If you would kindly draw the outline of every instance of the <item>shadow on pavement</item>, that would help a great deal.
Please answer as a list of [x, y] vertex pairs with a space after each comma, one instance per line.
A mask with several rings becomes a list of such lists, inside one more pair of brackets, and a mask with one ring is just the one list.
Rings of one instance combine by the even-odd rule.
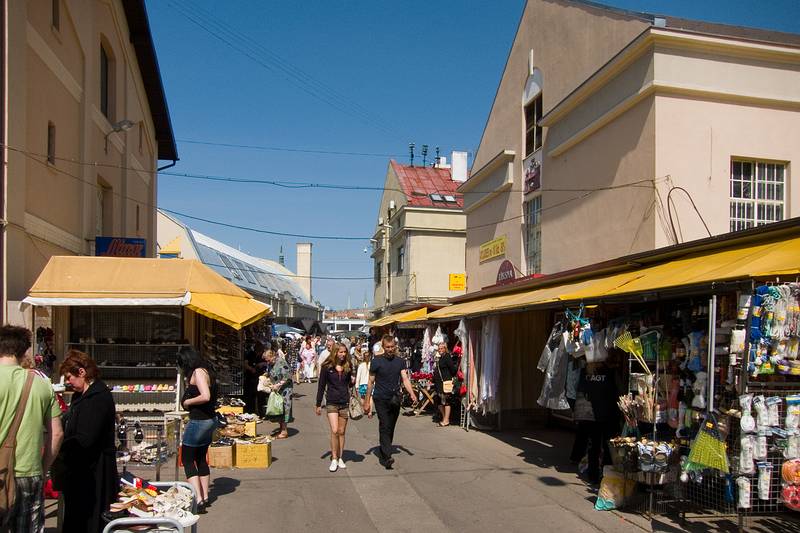
[[[364, 461], [365, 456], [356, 452], [352, 450], [344, 450], [342, 459], [346, 462], [352, 462], [359, 463]], [[326, 459], [331, 457], [331, 451], [327, 451], [319, 457], [322, 459]]]
[[209, 492], [212, 499], [212, 503], [220, 497], [223, 496], [234, 493], [240, 484], [240, 480], [227, 477], [217, 477], [213, 479]]

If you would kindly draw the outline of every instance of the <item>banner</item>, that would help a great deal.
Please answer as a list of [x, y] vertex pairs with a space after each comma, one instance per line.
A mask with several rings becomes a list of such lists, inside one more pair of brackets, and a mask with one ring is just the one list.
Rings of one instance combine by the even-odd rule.
[[506, 236], [501, 236], [503, 237], [496, 238], [481, 245], [479, 251], [479, 262], [482, 263], [491, 259], [504, 256], [506, 252], [506, 244], [507, 240]]

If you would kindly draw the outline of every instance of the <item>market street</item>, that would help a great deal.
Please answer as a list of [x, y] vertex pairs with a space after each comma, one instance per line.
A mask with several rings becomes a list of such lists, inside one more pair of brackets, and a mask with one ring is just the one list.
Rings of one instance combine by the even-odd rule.
[[[199, 524], [203, 531], [225, 531], [236, 527], [239, 532], [262, 531], [463, 531], [544, 531], [557, 527], [569, 532], [608, 531], [631, 531], [631, 524], [614, 513], [594, 511], [593, 494], [572, 470], [559, 471], [547, 465], [564, 463], [564, 446], [570, 443], [571, 435], [567, 431], [528, 430], [504, 442], [488, 433], [436, 427], [428, 416], [412, 417], [400, 416], [395, 441], [399, 451], [394, 471], [386, 471], [371, 452], [377, 441], [377, 417], [349, 422], [345, 456], [348, 469], [329, 473], [328, 421], [313, 414], [313, 400], [317, 384], [300, 384], [295, 387], [294, 423], [290, 425], [290, 439], [273, 442], [273, 464], [268, 470], [214, 469], [212, 495], [219, 497]], [[274, 426], [264, 423], [259, 426], [260, 432], [268, 432]]]

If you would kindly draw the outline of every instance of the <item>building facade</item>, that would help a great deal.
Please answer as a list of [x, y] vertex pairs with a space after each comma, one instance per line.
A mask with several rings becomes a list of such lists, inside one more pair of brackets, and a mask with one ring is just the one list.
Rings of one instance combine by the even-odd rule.
[[303, 267], [302, 259], [307, 259], [306, 270], [295, 274], [278, 262], [249, 255], [190, 228], [173, 217], [158, 210], [158, 234], [159, 256], [165, 259], [198, 259], [227, 279], [249, 293], [256, 299], [271, 306], [276, 323], [289, 325], [308, 330], [316, 323], [322, 321], [322, 307], [313, 301], [300, 281], [310, 279], [311, 248], [298, 244], [297, 256], [299, 265]]
[[393, 160], [389, 164], [372, 243], [372, 255], [374, 266], [374, 304], [376, 317], [415, 307], [444, 305], [448, 298], [465, 293], [463, 289], [450, 284], [450, 274], [464, 275], [464, 247], [466, 231], [466, 221], [463, 211], [463, 198], [455, 189], [467, 178], [466, 152], [454, 152], [453, 165], [447, 165], [443, 157], [432, 167], [403, 165]]
[[354, 335], [359, 334], [366, 325], [371, 312], [367, 307], [360, 309], [330, 310], [324, 312], [323, 323], [328, 332], [353, 332]]
[[22, 300], [52, 255], [94, 255], [95, 237], [144, 238], [143, 255], [153, 258], [156, 247], [156, 200], [158, 160], [176, 161], [178, 156], [145, 7], [144, 0], [30, 1], [8, 2], [5, 43], [8, 48], [4, 65], [8, 82], [3, 92], [5, 138], [3, 144], [8, 163], [3, 176], [3, 303], [4, 321], [22, 322], [16, 302]]
[[798, 216], [800, 189], [790, 186], [792, 164], [800, 158], [800, 36], [629, 12], [576, 0], [528, 0], [467, 182], [461, 185], [468, 225], [466, 266], [469, 293], [496, 284], [504, 260], [510, 261], [517, 277], [559, 272], [635, 253]]

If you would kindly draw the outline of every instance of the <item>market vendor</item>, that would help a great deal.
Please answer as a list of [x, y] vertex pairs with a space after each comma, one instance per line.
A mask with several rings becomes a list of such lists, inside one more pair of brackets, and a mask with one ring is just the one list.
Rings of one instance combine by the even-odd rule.
[[601, 476], [601, 458], [604, 465], [612, 464], [609, 446], [609, 440], [619, 434], [619, 410], [617, 404], [621, 389], [616, 373], [606, 362], [588, 364], [577, 391], [585, 393], [591, 405], [595, 421], [591, 429], [587, 473], [590, 483], [599, 483]]

